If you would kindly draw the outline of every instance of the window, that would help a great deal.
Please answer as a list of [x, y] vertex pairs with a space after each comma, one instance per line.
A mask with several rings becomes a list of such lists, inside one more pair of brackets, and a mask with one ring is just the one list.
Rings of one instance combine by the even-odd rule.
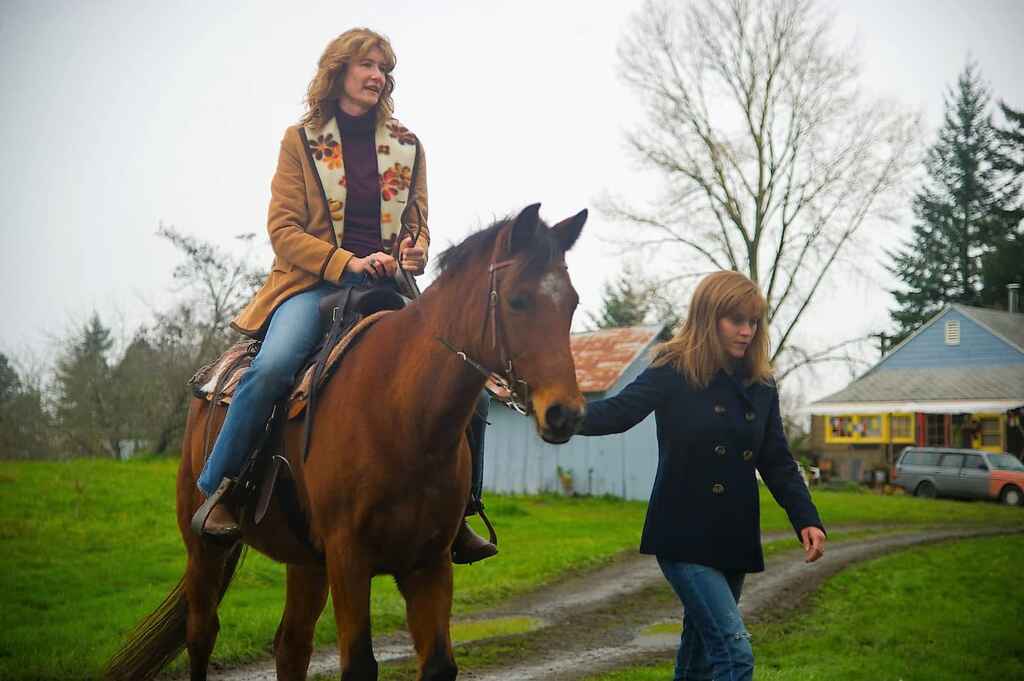
[[853, 438], [855, 431], [855, 422], [854, 417], [848, 416], [831, 416], [829, 419], [829, 433], [833, 439], [838, 439]]
[[914, 450], [906, 450], [900, 462], [903, 465], [921, 465], [922, 459], [922, 452]]
[[940, 453], [933, 451], [926, 451], [921, 453], [921, 465], [937, 466], [938, 464]]
[[914, 414], [893, 414], [891, 417], [891, 439], [895, 442], [903, 441], [910, 442], [914, 441]]
[[947, 320], [945, 324], [945, 344], [951, 346], [956, 346], [960, 344], [960, 327], [959, 320]]
[[926, 414], [926, 431], [925, 444], [931, 446], [942, 446], [946, 445], [945, 436], [945, 422], [944, 415], [940, 414]]
[[987, 471], [987, 467], [981, 455], [965, 455], [963, 466], [965, 469], [980, 470]]
[[1004, 470], [1024, 472], [1024, 465], [1015, 456], [1008, 454], [1002, 453], [1000, 454], [989, 454], [987, 457], [989, 462], [993, 469], [1000, 470]]
[[957, 454], [947, 453], [942, 455], [939, 462], [939, 466], [945, 468], [961, 468], [964, 458], [964, 454]]
[[883, 430], [882, 423], [884, 418], [880, 415], [873, 415], [869, 416], [862, 416], [860, 419], [860, 433], [863, 438], [881, 438], [883, 435]]
[[981, 429], [981, 447], [986, 448], [993, 448], [1000, 449], [1002, 445], [1001, 423], [998, 417], [979, 418]]

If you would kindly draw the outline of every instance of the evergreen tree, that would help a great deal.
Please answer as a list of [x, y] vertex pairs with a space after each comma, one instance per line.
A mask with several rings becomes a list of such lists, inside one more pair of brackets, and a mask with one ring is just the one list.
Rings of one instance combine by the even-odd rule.
[[627, 264], [615, 283], [605, 282], [602, 309], [598, 315], [588, 313], [596, 328], [616, 328], [643, 325], [652, 306], [649, 289], [645, 283], [639, 281], [633, 268]]
[[1006, 309], [1008, 302], [1007, 285], [1013, 283], [1024, 284], [1024, 110], [1018, 111], [1001, 101], [1000, 106], [1007, 127], [995, 127], [995, 134], [999, 144], [998, 168], [1003, 171], [1005, 184], [1009, 193], [1016, 191], [1017, 195], [1014, 207], [1009, 216], [1011, 225], [1002, 239], [997, 241], [994, 250], [983, 258], [982, 271], [983, 288], [982, 303], [987, 306]]
[[1009, 205], [1016, 190], [1006, 182], [1000, 167], [1000, 154], [989, 110], [990, 95], [974, 64], [969, 63], [959, 77], [957, 85], [947, 95], [944, 122], [937, 141], [927, 152], [925, 163], [928, 179], [913, 199], [915, 220], [912, 239], [899, 250], [889, 254], [893, 261], [889, 269], [903, 281], [904, 290], [892, 291], [899, 307], [890, 314], [898, 326], [897, 342], [908, 335], [947, 303], [956, 302], [977, 306], [983, 302], [982, 262], [1006, 239], [1012, 223]]
[[58, 359], [56, 368], [57, 406], [57, 419], [72, 448], [79, 454], [93, 454], [104, 452], [111, 456], [117, 456], [119, 444], [119, 419], [115, 403], [116, 392], [112, 384], [108, 356], [113, 344], [109, 329], [103, 325], [98, 315], [94, 313], [87, 324], [71, 339], [70, 348]]
[[1015, 110], [1004, 102], [1000, 102], [1000, 108], [1006, 121], [1006, 128], [996, 127], [995, 134], [1001, 145], [1000, 167], [1013, 175], [1019, 180], [1024, 171], [1024, 110]]
[[662, 341], [669, 339], [680, 320], [674, 301], [670, 295], [666, 295], [664, 287], [660, 288], [657, 284], [637, 273], [634, 266], [627, 264], [614, 284], [609, 282], [605, 282], [602, 308], [599, 315], [588, 313], [596, 328], [617, 328], [650, 324], [652, 319], [664, 327], [658, 337]]

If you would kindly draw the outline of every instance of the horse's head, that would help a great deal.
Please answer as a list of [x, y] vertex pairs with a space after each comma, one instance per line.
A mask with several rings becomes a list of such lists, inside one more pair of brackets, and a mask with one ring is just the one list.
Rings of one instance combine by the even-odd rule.
[[587, 218], [585, 210], [549, 228], [539, 217], [539, 203], [523, 209], [515, 218], [498, 222], [442, 255], [441, 270], [460, 269], [463, 263], [475, 273], [460, 282], [463, 308], [468, 318], [473, 320], [467, 330], [476, 324], [476, 351], [484, 367], [506, 376], [517, 399], [532, 412], [539, 435], [547, 442], [564, 443], [571, 437], [583, 416], [585, 402], [579, 390], [570, 348], [570, 325], [579, 299], [568, 274], [564, 254], [575, 243]]

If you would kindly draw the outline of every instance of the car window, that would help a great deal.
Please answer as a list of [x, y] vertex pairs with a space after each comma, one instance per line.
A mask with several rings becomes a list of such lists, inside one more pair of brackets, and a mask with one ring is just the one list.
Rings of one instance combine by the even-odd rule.
[[1004, 454], [989, 454], [987, 458], [993, 469], [1002, 470], [1024, 472], [1024, 464], [1013, 455], [1002, 453]]
[[925, 451], [921, 452], [920, 451], [921, 459], [920, 465], [928, 465], [933, 466], [938, 465], [939, 456], [939, 452], [931, 451]]
[[963, 467], [966, 469], [983, 470], [987, 471], [987, 467], [982, 456], [970, 454], [964, 457]]
[[900, 462], [903, 465], [919, 465], [920, 459], [920, 452], [912, 450], [909, 450], [904, 453], [902, 458]]
[[964, 459], [964, 455], [958, 454], [947, 453], [942, 455], [939, 464], [941, 467], [948, 468], [960, 468]]

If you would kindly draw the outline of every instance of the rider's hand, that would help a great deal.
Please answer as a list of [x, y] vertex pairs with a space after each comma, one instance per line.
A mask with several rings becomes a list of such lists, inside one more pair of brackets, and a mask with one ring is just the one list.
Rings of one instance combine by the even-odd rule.
[[350, 271], [356, 273], [365, 273], [373, 279], [393, 276], [397, 270], [398, 265], [395, 259], [389, 254], [382, 252], [376, 252], [362, 258], [352, 257], [346, 265], [346, 271]]
[[426, 253], [424, 249], [419, 247], [414, 246], [411, 237], [406, 237], [401, 243], [399, 249], [399, 258], [402, 269], [416, 275], [422, 274], [425, 268], [426, 262]]

